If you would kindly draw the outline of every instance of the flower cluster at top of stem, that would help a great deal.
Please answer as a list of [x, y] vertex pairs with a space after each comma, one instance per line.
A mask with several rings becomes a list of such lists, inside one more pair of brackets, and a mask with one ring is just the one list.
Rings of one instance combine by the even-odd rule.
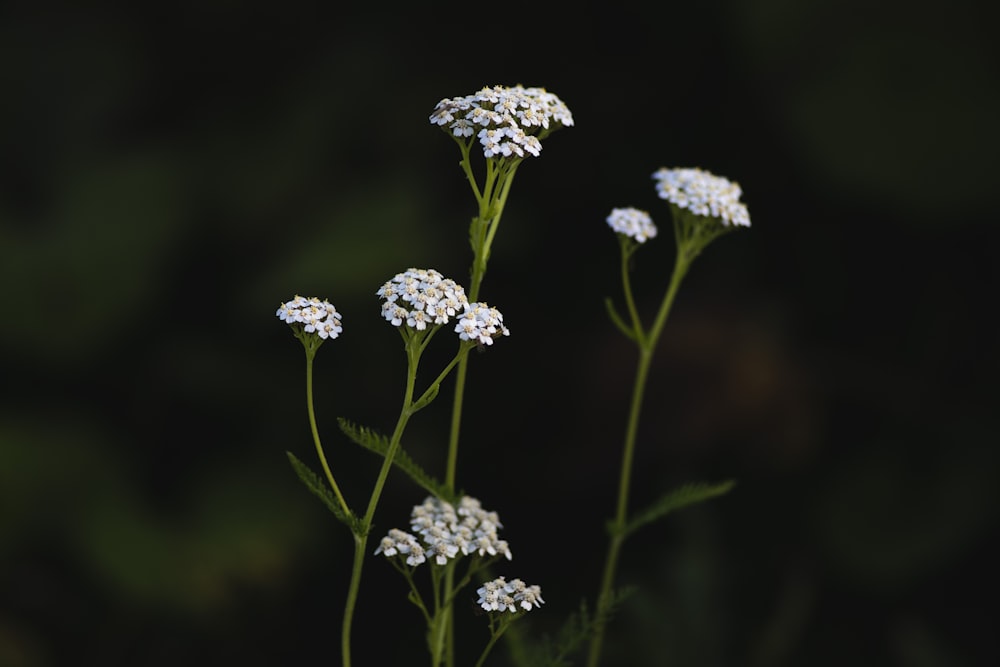
[[450, 132], [455, 139], [471, 141], [472, 136], [477, 137], [486, 157], [523, 157], [527, 154], [537, 157], [541, 150], [541, 138], [559, 128], [574, 125], [572, 113], [559, 97], [543, 88], [518, 86], [508, 87], [498, 86], [486, 87], [471, 95], [440, 100], [429, 118], [430, 122]]
[[680, 208], [688, 210], [696, 215], [717, 218], [723, 226], [750, 226], [750, 218], [747, 208], [740, 200], [742, 190], [738, 184], [698, 168], [660, 168], [651, 176], [657, 181], [656, 186], [659, 197], [666, 200]]
[[315, 297], [307, 298], [297, 295], [292, 300], [280, 304], [276, 312], [276, 316], [290, 325], [294, 330], [308, 334], [313, 334], [324, 340], [337, 338], [342, 331], [342, 318], [334, 306], [326, 300], [320, 300]]
[[544, 602], [541, 596], [541, 588], [537, 585], [528, 586], [520, 579], [515, 578], [508, 582], [502, 576], [484, 583], [477, 591], [479, 598], [476, 603], [486, 611], [493, 611], [517, 613], [519, 611], [518, 607], [526, 611], [540, 607]]
[[648, 212], [630, 207], [625, 208], [614, 208], [606, 220], [609, 226], [616, 232], [632, 238], [639, 243], [643, 243], [647, 240], [656, 237], [657, 229]]
[[415, 535], [399, 529], [392, 529], [383, 537], [374, 553], [403, 559], [409, 565], [414, 567], [429, 560], [438, 565], [444, 565], [461, 555], [496, 556], [502, 554], [509, 560], [513, 558], [508, 543], [497, 535], [502, 525], [496, 513], [482, 508], [479, 500], [465, 495], [457, 506], [429, 495], [421, 505], [414, 506], [411, 513], [410, 526]]
[[419, 269], [411, 268], [396, 275], [380, 287], [376, 293], [382, 300], [382, 317], [396, 327], [404, 326], [421, 332], [430, 327], [446, 324], [453, 318], [458, 318], [453, 330], [464, 341], [472, 341], [482, 345], [491, 345], [494, 338], [509, 335], [509, 330], [504, 326], [502, 313], [484, 302], [470, 303], [462, 286], [433, 269]]

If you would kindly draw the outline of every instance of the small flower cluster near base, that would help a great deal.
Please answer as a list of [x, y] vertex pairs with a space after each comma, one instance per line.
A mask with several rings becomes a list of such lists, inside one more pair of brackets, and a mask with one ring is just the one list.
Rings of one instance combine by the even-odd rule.
[[397, 556], [404, 557], [407, 565], [416, 566], [430, 559], [438, 565], [444, 565], [460, 555], [496, 556], [503, 555], [509, 560], [513, 558], [508, 543], [498, 537], [498, 531], [502, 526], [496, 513], [484, 510], [477, 499], [467, 496], [462, 498], [457, 508], [448, 502], [430, 496], [420, 505], [414, 506], [411, 514], [410, 527], [417, 535], [398, 529], [392, 529], [381, 541], [374, 553], [384, 555], [389, 558]]
[[292, 300], [282, 303], [276, 312], [278, 318], [295, 328], [299, 328], [306, 333], [314, 334], [322, 339], [336, 339], [342, 331], [342, 318], [334, 306], [325, 300], [320, 301], [317, 297], [307, 298], [297, 295]]
[[718, 218], [724, 226], [750, 226], [749, 214], [745, 205], [739, 201], [742, 191], [739, 185], [726, 179], [697, 168], [678, 168], [672, 169], [662, 168], [653, 173], [659, 197], [668, 201], [697, 215]]
[[521, 609], [528, 611], [541, 606], [544, 602], [541, 596], [541, 588], [537, 585], [528, 586], [521, 579], [514, 579], [508, 582], [502, 576], [483, 584], [477, 591], [479, 597], [477, 604], [487, 611], [517, 613]]
[[614, 208], [606, 220], [610, 227], [616, 232], [628, 236], [640, 243], [657, 236], [657, 229], [648, 212], [634, 208]]
[[573, 125], [573, 117], [567, 106], [555, 95], [537, 87], [526, 88], [521, 86], [507, 87], [497, 85], [483, 88], [476, 93], [464, 97], [446, 98], [439, 101], [429, 119], [432, 124], [449, 129], [455, 138], [464, 139], [476, 136], [482, 146], [486, 158], [524, 157], [526, 153], [537, 157], [542, 149], [538, 134]]

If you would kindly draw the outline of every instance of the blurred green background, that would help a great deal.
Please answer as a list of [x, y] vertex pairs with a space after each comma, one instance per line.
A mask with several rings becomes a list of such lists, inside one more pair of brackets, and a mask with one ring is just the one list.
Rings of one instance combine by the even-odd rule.
[[[737, 479], [734, 492], [641, 531], [625, 548], [620, 582], [639, 585], [610, 631], [606, 665], [699, 666], [879, 665], [933, 667], [997, 664], [998, 459], [995, 249], [1000, 105], [996, 12], [988, 3], [739, 2], [529, 6], [317, 5], [220, 2], [147, 5], [6, 3], [0, 11], [0, 288], [3, 296], [0, 427], [0, 666], [338, 663], [339, 625], [351, 554], [350, 536], [294, 477], [285, 450], [317, 468], [306, 421], [302, 350], [273, 310], [296, 293], [330, 298], [344, 316], [344, 335], [320, 351], [316, 371], [317, 411], [330, 457], [352, 505], [363, 506], [379, 463], [338, 434], [337, 416], [390, 432], [402, 397], [404, 358], [398, 335], [380, 319], [376, 287], [408, 266], [433, 267], [462, 283], [471, 259], [465, 235], [474, 207], [453, 142], [427, 121], [435, 102], [497, 84], [547, 87], [571, 108], [577, 125], [554, 134], [518, 172], [481, 295], [502, 310], [513, 335], [471, 362], [459, 484], [500, 515], [516, 558], [505, 573], [541, 585], [547, 602], [523, 627], [548, 633], [598, 589], [635, 354], [603, 315], [603, 298], [620, 299], [617, 245], [603, 218], [616, 206], [647, 208], [664, 233], [635, 257], [640, 306], [652, 318], [673, 262], [669, 213], [649, 178], [658, 167], [699, 166], [741, 183], [754, 227], [719, 239], [695, 264], [676, 302], [649, 386], [637, 457], [634, 508], [685, 481]], [[425, 660], [421, 622], [398, 575], [374, 557], [367, 569], [356, 624], [357, 664], [419, 664]], [[413, 421], [404, 445], [435, 476], [443, 473], [450, 391]], [[376, 534], [404, 523], [422, 491], [396, 475], [376, 517]], [[474, 619], [462, 620], [460, 646], [481, 647], [487, 632]], [[452, 348], [427, 356], [426, 376]]]

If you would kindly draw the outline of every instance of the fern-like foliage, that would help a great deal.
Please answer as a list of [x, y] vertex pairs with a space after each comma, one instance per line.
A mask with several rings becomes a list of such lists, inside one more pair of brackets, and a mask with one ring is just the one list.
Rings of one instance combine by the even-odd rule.
[[[437, 497], [452, 503], [457, 503], [460, 498], [423, 470], [400, 446], [393, 457], [393, 465], [408, 475], [416, 484]], [[338, 418], [338, 423], [341, 430], [349, 439], [368, 450], [376, 453], [384, 458], [388, 452], [390, 439], [366, 427], [355, 424], [344, 418]]]
[[606, 613], [591, 613], [585, 600], [581, 600], [579, 609], [569, 615], [554, 636], [544, 636], [539, 644], [534, 646], [528, 651], [520, 651], [516, 662], [521, 667], [567, 667], [573, 664], [572, 659], [590, 639], [601, 624], [608, 624], [624, 600], [636, 590], [633, 586], [612, 591], [612, 596]]
[[299, 478], [312, 493], [317, 496], [336, 517], [355, 532], [357, 532], [358, 520], [351, 514], [345, 513], [335, 496], [323, 479], [290, 452], [286, 451], [286, 455]]
[[643, 526], [657, 520], [674, 511], [684, 507], [700, 503], [729, 492], [735, 486], [735, 481], [729, 480], [724, 482], [714, 484], [706, 483], [690, 483], [682, 486], [666, 494], [645, 509], [636, 513], [624, 527], [623, 536], [628, 536]]

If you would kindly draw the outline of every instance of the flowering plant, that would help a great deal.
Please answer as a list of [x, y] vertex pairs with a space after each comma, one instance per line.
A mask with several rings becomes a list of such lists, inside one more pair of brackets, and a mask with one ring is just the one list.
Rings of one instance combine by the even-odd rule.
[[[313, 361], [320, 346], [341, 336], [343, 317], [329, 301], [298, 296], [280, 305], [276, 316], [290, 326], [305, 349], [307, 411], [321, 476], [290, 452], [286, 454], [299, 477], [352, 532], [355, 551], [339, 637], [343, 667], [352, 665], [352, 630], [365, 562], [376, 556], [386, 561], [406, 582], [409, 601], [419, 609], [427, 628], [427, 644], [432, 666], [468, 664], [456, 656], [454, 624], [456, 600], [465, 595], [487, 619], [488, 637], [475, 665], [484, 665], [498, 641], [517, 620], [544, 605], [541, 587], [496, 571], [513, 559], [511, 547], [499, 534], [503, 526], [497, 512], [484, 510], [478, 499], [458, 492], [456, 466], [470, 349], [491, 348], [496, 340], [511, 335], [500, 311], [479, 298], [493, 244], [516, 171], [525, 159], [541, 155], [542, 140], [558, 129], [574, 126], [573, 116], [561, 99], [543, 88], [493, 86], [463, 97], [441, 99], [428, 119], [454, 139], [461, 153], [461, 165], [476, 200], [477, 212], [468, 229], [472, 255], [468, 289], [433, 269], [409, 268], [394, 275], [374, 292], [381, 302], [381, 317], [400, 332], [407, 363], [402, 405], [393, 432], [387, 436], [340, 418], [340, 430], [349, 440], [380, 455], [382, 462], [365, 506], [354, 506], [345, 499], [321, 441], [313, 404]], [[630, 512], [628, 505], [637, 429], [651, 361], [681, 281], [700, 252], [719, 236], [750, 223], [739, 185], [697, 168], [661, 169], [653, 174], [659, 197], [670, 203], [677, 251], [674, 269], [660, 307], [648, 329], [637, 309], [630, 281], [630, 261], [637, 249], [658, 236], [649, 212], [632, 207], [614, 208], [605, 220], [619, 241], [625, 316], [620, 315], [610, 299], [605, 302], [611, 322], [638, 347], [638, 360], [624, 440], [616, 506], [610, 525], [603, 575], [593, 595], [593, 613], [584, 600], [567, 616], [558, 642], [539, 644], [534, 664], [564, 665], [571, 655], [584, 652], [591, 667], [600, 662], [605, 629], [625, 595], [615, 588], [619, 555], [627, 537], [641, 527], [678, 509], [728, 492], [733, 482], [689, 484], [669, 492], [644, 510]], [[454, 390], [448, 445], [441, 481], [425, 471], [408, 456], [402, 442], [409, 420], [438, 397], [443, 381], [454, 376]], [[370, 545], [373, 520], [392, 470], [406, 475], [428, 494], [412, 509], [408, 531], [394, 527]], [[431, 341], [444, 329], [456, 335], [454, 355], [425, 387], [417, 386], [419, 362]], [[473, 169], [475, 146], [481, 148], [482, 168]], [[530, 641], [519, 633], [510, 640], [521, 645]]]

